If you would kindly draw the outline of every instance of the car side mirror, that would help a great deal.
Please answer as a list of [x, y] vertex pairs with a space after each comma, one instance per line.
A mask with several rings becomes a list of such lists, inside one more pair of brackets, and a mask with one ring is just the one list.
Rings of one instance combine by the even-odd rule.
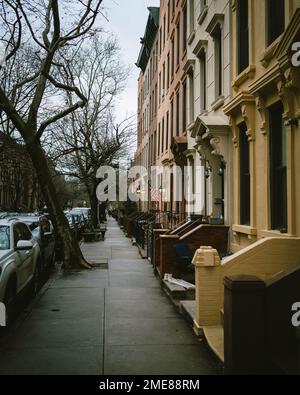
[[31, 241], [25, 240], [20, 240], [20, 242], [19, 240], [15, 249], [17, 251], [27, 251], [32, 249], [33, 247], [33, 245]]

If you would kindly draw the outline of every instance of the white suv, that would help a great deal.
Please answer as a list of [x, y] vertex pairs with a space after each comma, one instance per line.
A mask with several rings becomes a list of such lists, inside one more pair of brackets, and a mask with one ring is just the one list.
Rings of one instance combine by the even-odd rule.
[[7, 318], [8, 324], [12, 314], [16, 299], [19, 294], [29, 286], [30, 286], [33, 293], [37, 293], [40, 285], [40, 273], [41, 269], [40, 262], [40, 249], [38, 243], [25, 223], [13, 218], [7, 218], [5, 219], [0, 219], [0, 301], [6, 306]]

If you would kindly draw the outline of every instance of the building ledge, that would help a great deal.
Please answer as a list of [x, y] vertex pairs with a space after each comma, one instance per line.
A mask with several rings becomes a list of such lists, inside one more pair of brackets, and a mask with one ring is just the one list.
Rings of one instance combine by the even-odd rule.
[[245, 234], [249, 236], [257, 236], [257, 229], [250, 226], [240, 225], [234, 225], [233, 224], [232, 229], [234, 233], [238, 233]]
[[194, 29], [190, 34], [188, 38], [188, 44], [191, 45], [194, 40], [196, 33], [196, 32]]
[[249, 79], [253, 79], [255, 74], [256, 68], [256, 66], [254, 65], [249, 65], [244, 71], [238, 75], [234, 81], [233, 80], [232, 86], [235, 91], [238, 91], [239, 87], [246, 81]]
[[208, 6], [206, 5], [202, 10], [200, 14], [197, 19], [198, 24], [201, 25], [206, 17], [208, 12]]
[[214, 110], [215, 111], [224, 105], [224, 100], [225, 102], [224, 96], [220, 96], [211, 104], [212, 110]]
[[266, 68], [267, 68], [272, 58], [274, 57], [275, 53], [280, 41], [281, 41], [282, 35], [280, 35], [276, 40], [267, 47], [262, 55], [261, 54], [260, 60], [261, 64]]
[[258, 236], [259, 238], [276, 237], [296, 238], [298, 236], [290, 234], [286, 233], [281, 233], [280, 231], [272, 230], [261, 230], [259, 231], [258, 232]]

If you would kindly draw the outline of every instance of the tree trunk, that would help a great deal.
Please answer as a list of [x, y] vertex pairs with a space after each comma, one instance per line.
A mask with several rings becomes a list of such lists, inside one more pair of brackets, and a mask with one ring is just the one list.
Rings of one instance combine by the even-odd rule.
[[42, 148], [40, 143], [35, 141], [25, 141], [27, 150], [30, 156], [35, 169], [40, 188], [42, 193], [55, 230], [57, 241], [62, 244], [64, 255], [64, 267], [67, 268], [83, 268], [81, 267], [90, 268], [92, 267], [85, 261], [77, 241], [71, 231], [67, 220], [60, 205], [47, 158], [43, 149]]
[[96, 191], [95, 193], [90, 193], [89, 191], [89, 197], [91, 208], [91, 218], [93, 227], [95, 228], [99, 227], [98, 214], [98, 200], [96, 195]]

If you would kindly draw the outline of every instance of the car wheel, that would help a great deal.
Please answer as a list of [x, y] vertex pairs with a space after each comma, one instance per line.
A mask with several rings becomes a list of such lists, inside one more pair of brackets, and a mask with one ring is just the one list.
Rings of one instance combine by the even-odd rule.
[[4, 299], [4, 303], [6, 310], [6, 328], [10, 328], [9, 327], [15, 315], [16, 299], [16, 289], [14, 284], [12, 280], [8, 285], [6, 290]]
[[37, 295], [38, 291], [40, 290], [41, 282], [41, 265], [39, 264], [37, 264], [35, 269], [34, 274], [32, 281], [32, 294], [33, 296]]

